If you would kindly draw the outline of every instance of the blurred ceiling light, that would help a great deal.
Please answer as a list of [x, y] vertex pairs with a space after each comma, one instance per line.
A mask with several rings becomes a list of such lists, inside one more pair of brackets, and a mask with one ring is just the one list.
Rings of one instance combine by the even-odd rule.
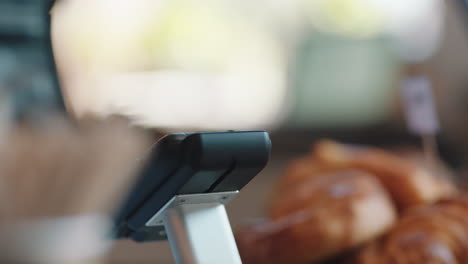
[[54, 8], [53, 13], [54, 50], [62, 60], [66, 60], [90, 71], [110, 71], [123, 70], [134, 67], [140, 63], [138, 60], [141, 56], [141, 46], [139, 42], [143, 28], [148, 19], [154, 12], [156, 4], [161, 1], [145, 0], [67, 0], [58, 2]]
[[166, 3], [160, 15], [154, 17], [153, 22], [148, 24], [144, 42], [155, 68], [171, 68], [215, 71], [226, 70], [247, 64], [255, 63], [259, 60], [268, 60], [273, 63], [277, 63], [281, 55], [277, 42], [266, 29], [256, 24], [247, 16], [237, 13], [235, 9], [219, 0], [205, 0], [202, 4], [195, 0], [171, 0]]
[[445, 8], [444, 0], [413, 0], [409, 1], [403, 0], [372, 0], [375, 6], [379, 8], [386, 19], [385, 30], [394, 37], [397, 50], [403, 59], [407, 61], [416, 62], [425, 60], [431, 56], [439, 46], [443, 29]]
[[[69, 43], [76, 46], [79, 55], [83, 41], [87, 42], [92, 63], [91, 68], [94, 73], [75, 78], [76, 82], [69, 85], [74, 92], [72, 101], [80, 100], [77, 113], [95, 112], [104, 115], [117, 113], [130, 115], [144, 126], [179, 130], [194, 129], [240, 129], [267, 128], [275, 125], [281, 112], [286, 92], [286, 60], [285, 52], [278, 39], [270, 30], [233, 7], [237, 1], [206, 0], [202, 2], [195, 0], [165, 0], [152, 7], [152, 12], [145, 11], [141, 17], [135, 16], [135, 8], [108, 17], [109, 21], [101, 22], [94, 26], [88, 11], [73, 18], [77, 20], [88, 18], [84, 28], [75, 22], [75, 31], [66, 34], [75, 34], [76, 43]], [[132, 20], [142, 19], [144, 23], [133, 22], [120, 28], [126, 22], [124, 18]], [[93, 39], [86, 38], [83, 32], [93, 31]], [[106, 15], [102, 8], [97, 17]], [[68, 10], [69, 14], [75, 12], [83, 9]], [[114, 6], [107, 1], [109, 10]], [[126, 64], [128, 70], [123, 70]]]
[[314, 26], [321, 31], [356, 37], [368, 37], [383, 33], [390, 34], [398, 40], [400, 51], [404, 52], [404, 56], [423, 57], [434, 49], [434, 45], [439, 37], [443, 20], [443, 0], [328, 0], [302, 0], [307, 10], [309, 19]]
[[[270, 75], [275, 73], [268, 69], [264, 72], [253, 69], [247, 71], [216, 74], [205, 72], [162, 71], [125, 74], [108, 76], [108, 78], [101, 78], [97, 87], [100, 91], [100, 114], [107, 115], [117, 112], [130, 116], [139, 124], [148, 127], [173, 130], [196, 129], [212, 130], [227, 129], [255, 129], [272, 127], [278, 120], [278, 115], [284, 96], [283, 91], [277, 87], [282, 80]], [[281, 76], [283, 72], [277, 72], [277, 76]]]
[[383, 21], [379, 11], [381, 11], [371, 4], [371, 0], [303, 0], [311, 23], [321, 31], [336, 33], [345, 35], [366, 37], [381, 32], [384, 21]]

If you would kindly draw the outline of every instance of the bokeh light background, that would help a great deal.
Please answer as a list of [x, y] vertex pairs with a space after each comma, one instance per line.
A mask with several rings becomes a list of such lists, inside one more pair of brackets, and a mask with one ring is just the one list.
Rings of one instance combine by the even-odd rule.
[[67, 0], [59, 2], [53, 12], [54, 47], [70, 107], [77, 116], [89, 113], [104, 115], [119, 113], [130, 116], [139, 124], [166, 130], [274, 129], [278, 127], [302, 127], [365, 126], [384, 121], [394, 109], [395, 88], [401, 65], [406, 61], [423, 61], [430, 57], [438, 46], [443, 24], [443, 2], [436, 0], [261, 0], [256, 1], [208, 0], [203, 1], [189, 0]]

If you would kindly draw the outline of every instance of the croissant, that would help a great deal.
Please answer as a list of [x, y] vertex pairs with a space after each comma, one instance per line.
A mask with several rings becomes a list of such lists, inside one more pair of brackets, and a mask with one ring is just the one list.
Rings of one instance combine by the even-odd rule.
[[[432, 203], [455, 193], [455, 188], [448, 180], [435, 176], [417, 164], [396, 155], [378, 149], [346, 145], [328, 141], [321, 141], [313, 147], [309, 154], [291, 162], [285, 170], [276, 187], [268, 213], [269, 218], [241, 228], [237, 234], [237, 240], [244, 263], [303, 264], [322, 260], [351, 249], [374, 239], [388, 231], [396, 221], [398, 211], [403, 214], [410, 209]], [[362, 260], [376, 252], [370, 249], [362, 253]]]
[[274, 207], [275, 201], [282, 199], [284, 190], [294, 187], [308, 178], [322, 176], [323, 172], [347, 169], [356, 169], [368, 172], [378, 178], [389, 192], [398, 208], [401, 210], [405, 210], [411, 207], [433, 202], [445, 197], [450, 196], [455, 190], [452, 184], [448, 181], [440, 177], [433, 175], [421, 166], [392, 154], [379, 149], [346, 145], [326, 140], [324, 140], [315, 145], [311, 153], [307, 156], [292, 162], [285, 171], [284, 175], [280, 180], [272, 206]]
[[267, 264], [302, 264], [320, 260], [331, 256], [341, 251], [368, 241], [388, 230], [393, 224], [396, 218], [396, 213], [389, 196], [381, 184], [369, 173], [353, 170], [344, 170], [321, 177], [305, 180], [300, 186], [285, 192], [282, 200], [277, 203], [271, 214], [271, 219], [263, 220], [240, 229], [236, 237], [241, 255], [244, 263]]
[[465, 198], [454, 198], [408, 212], [389, 233], [382, 238], [367, 246], [363, 250], [359, 252], [353, 263], [358, 264], [398, 264], [403, 263], [407, 264], [434, 263], [449, 264], [468, 263], [468, 200]]
[[338, 169], [330, 165], [317, 161], [313, 156], [309, 155], [309, 156], [299, 158], [291, 161], [283, 172], [283, 176], [280, 178], [275, 190], [277, 195], [280, 196], [284, 193], [283, 192], [295, 187], [297, 185], [302, 183], [303, 181], [308, 180], [313, 177], [320, 177], [327, 172], [331, 172]]

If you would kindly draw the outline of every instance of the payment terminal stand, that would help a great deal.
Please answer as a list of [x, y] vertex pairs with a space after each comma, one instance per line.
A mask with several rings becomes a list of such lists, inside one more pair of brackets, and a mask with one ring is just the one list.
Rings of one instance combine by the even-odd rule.
[[240, 264], [241, 260], [224, 206], [236, 196], [243, 187], [265, 167], [269, 158], [271, 144], [268, 134], [263, 131], [251, 131], [247, 132], [225, 132], [174, 134], [163, 138], [151, 151], [145, 169], [116, 219], [116, 237], [127, 238], [140, 242], [158, 241], [168, 239], [177, 264]]
[[[224, 205], [233, 199], [245, 185], [265, 167], [269, 158], [271, 144], [268, 134], [263, 131], [231, 132], [185, 133], [169, 135], [152, 147], [145, 160], [144, 169], [115, 218], [114, 234], [117, 238], [130, 239], [141, 242], [169, 240], [177, 264], [237, 264], [241, 262]], [[11, 99], [11, 120], [22, 122], [37, 122], [54, 113], [67, 113], [57, 78], [50, 36], [50, 9], [55, 0], [0, 0], [0, 94]]]

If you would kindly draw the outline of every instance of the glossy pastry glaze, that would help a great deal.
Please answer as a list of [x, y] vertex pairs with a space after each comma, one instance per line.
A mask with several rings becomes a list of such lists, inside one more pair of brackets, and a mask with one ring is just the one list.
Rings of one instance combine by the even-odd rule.
[[[321, 141], [313, 147], [310, 153], [291, 162], [284, 171], [274, 191], [267, 218], [240, 228], [236, 236], [244, 263], [268, 264], [305, 264], [318, 262], [354, 249], [387, 233], [398, 222], [398, 214], [406, 214], [413, 211], [424, 212], [419, 208], [455, 194], [455, 189], [449, 181], [431, 174], [423, 166], [386, 151], [373, 148], [345, 145], [330, 141]], [[426, 263], [427, 258], [416, 251], [406, 251], [392, 242], [384, 252], [390, 256], [386, 263]], [[375, 263], [382, 252], [381, 244], [371, 244], [359, 256], [359, 264]], [[432, 254], [448, 261], [454, 258], [443, 244], [432, 242], [423, 250], [431, 249]], [[398, 241], [397, 245], [419, 241], [430, 241], [423, 235], [415, 234]], [[392, 229], [391, 234], [398, 231], [405, 233], [406, 228]], [[396, 262], [407, 253], [406, 262]], [[398, 225], [405, 226], [404, 222], [410, 220], [402, 220]], [[460, 224], [457, 229], [464, 229]], [[461, 237], [457, 241], [465, 241]]]

